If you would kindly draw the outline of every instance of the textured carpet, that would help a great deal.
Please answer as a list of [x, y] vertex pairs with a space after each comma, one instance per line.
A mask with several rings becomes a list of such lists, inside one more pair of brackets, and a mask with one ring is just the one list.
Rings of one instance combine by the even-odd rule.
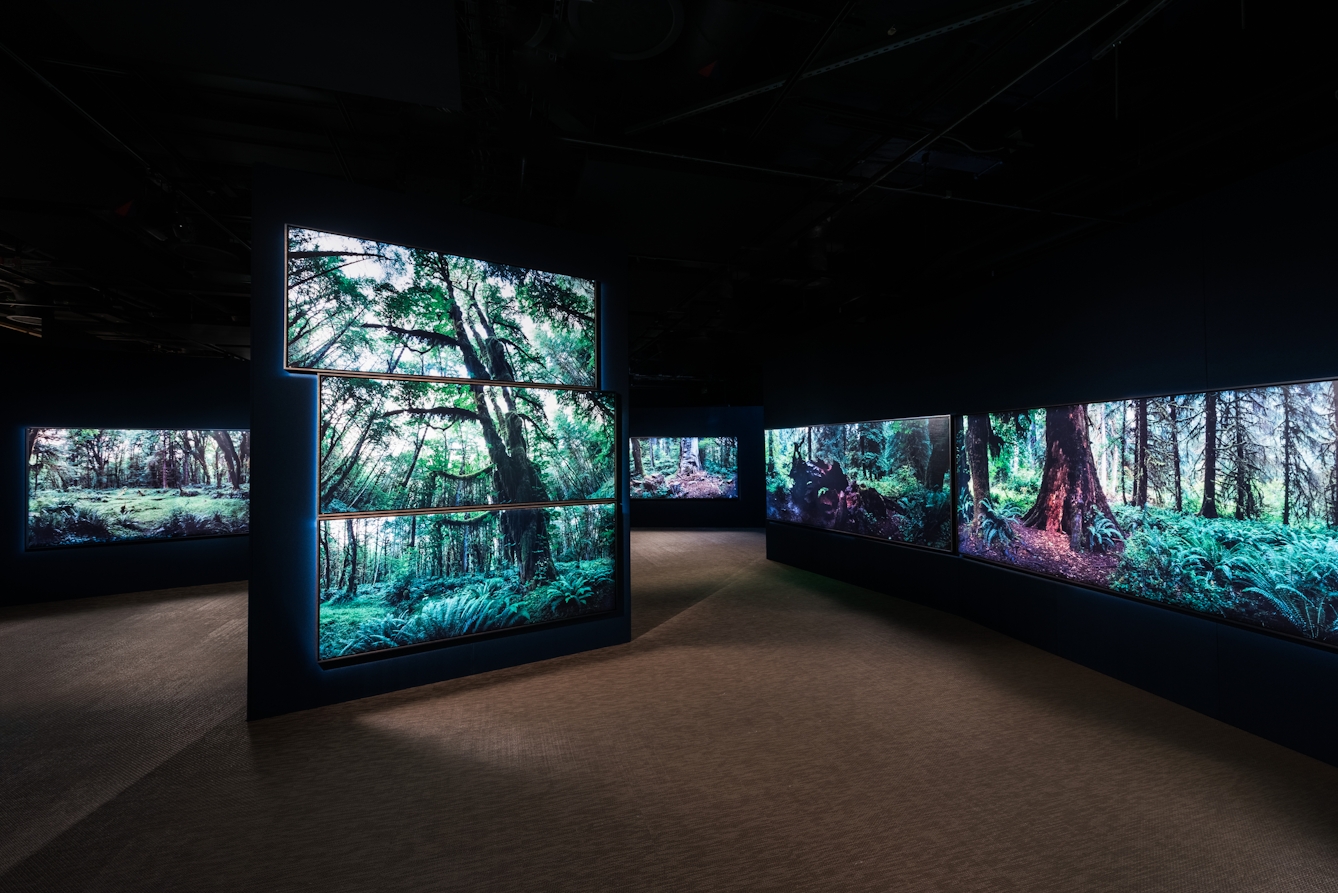
[[218, 587], [196, 594], [158, 593], [0, 612], [4, 787], [3, 890], [462, 890], [1332, 891], [1338, 888], [1338, 771], [967, 622], [765, 561], [761, 533], [638, 531], [633, 537], [634, 642], [622, 646], [251, 724], [243, 723], [245, 595]]

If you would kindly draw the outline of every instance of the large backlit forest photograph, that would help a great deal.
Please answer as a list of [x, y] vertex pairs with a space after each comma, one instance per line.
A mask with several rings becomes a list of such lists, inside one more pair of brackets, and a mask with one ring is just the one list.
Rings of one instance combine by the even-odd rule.
[[738, 448], [737, 437], [637, 437], [631, 439], [631, 499], [703, 499], [738, 498], [737, 473]]
[[790, 522], [946, 550], [952, 549], [951, 454], [950, 417], [934, 417], [767, 430], [766, 435], [767, 519]]
[[321, 376], [319, 505], [322, 513], [355, 512], [614, 498], [616, 494], [616, 457], [613, 395], [606, 392], [491, 386], [453, 383]]
[[290, 368], [585, 386], [595, 386], [595, 285], [590, 280], [294, 227], [288, 230], [287, 364]]
[[250, 467], [249, 432], [241, 430], [182, 430], [59, 428], [26, 428], [26, 467], [28, 482], [27, 548], [36, 549], [76, 545], [226, 535], [249, 532]]
[[963, 553], [1309, 639], [1338, 644], [1338, 397], [1332, 381], [1080, 405], [964, 417], [959, 446], [959, 543]]
[[319, 522], [319, 657], [323, 660], [606, 612], [614, 608], [615, 505], [595, 505], [336, 519]]

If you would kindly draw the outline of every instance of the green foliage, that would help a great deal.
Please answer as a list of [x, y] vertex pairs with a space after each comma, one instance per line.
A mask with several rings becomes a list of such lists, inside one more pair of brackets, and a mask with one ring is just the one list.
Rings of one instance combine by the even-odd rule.
[[29, 517], [28, 542], [33, 546], [111, 541], [113, 537], [106, 520], [96, 509], [71, 505], [45, 507]]
[[1103, 514], [1093, 513], [1085, 525], [1085, 546], [1088, 551], [1095, 552], [1110, 552], [1115, 548], [1116, 544], [1123, 541], [1123, 535], [1116, 524]]
[[190, 536], [206, 536], [245, 533], [249, 526], [249, 494], [247, 488], [237, 491], [227, 488], [202, 487], [188, 496], [181, 496], [178, 490], [140, 490], [133, 488], [100, 489], [72, 488], [62, 491], [44, 491], [30, 496], [28, 545], [38, 547], [95, 542], [110, 542]]
[[[289, 229], [288, 361], [298, 367], [464, 378], [592, 385], [594, 372], [595, 284], [590, 280], [293, 227]], [[462, 344], [470, 346], [468, 363]]]
[[982, 545], [988, 550], [999, 550], [1006, 554], [1010, 545], [1016, 541], [1018, 535], [1013, 525], [1017, 522], [1021, 514], [1015, 506], [1008, 504], [995, 505], [989, 499], [981, 500], [981, 513], [978, 530]]
[[545, 595], [550, 601], [584, 606], [594, 597], [594, 592], [592, 575], [579, 570], [570, 570], [547, 585]]
[[1116, 511], [1129, 531], [1126, 547], [1111, 584], [1112, 588], [1205, 612], [1258, 622], [1276, 620], [1309, 638], [1324, 638], [1338, 630], [1338, 546], [1327, 532], [1292, 528], [1269, 522], [1244, 522], [1231, 519], [1205, 519], [1154, 508], [1139, 511], [1122, 507]]
[[[380, 627], [367, 627], [367, 635], [359, 631], [370, 622], [392, 617], [404, 622], [395, 635], [400, 645], [454, 638], [522, 624], [546, 622], [602, 610], [612, 605], [613, 555], [615, 551], [616, 511], [610, 504], [532, 509], [324, 521], [320, 524], [318, 563], [320, 572], [319, 649], [322, 660], [357, 653], [365, 646], [391, 647], [374, 635], [393, 638]], [[535, 565], [534, 574], [522, 581], [518, 552], [507, 543], [505, 518], [545, 519], [553, 580], [545, 579], [546, 561]], [[356, 573], [348, 545], [350, 534], [357, 544]], [[351, 595], [347, 575], [357, 573]]]
[[897, 512], [906, 520], [900, 531], [903, 541], [940, 548], [950, 548], [951, 541], [952, 500], [948, 489], [933, 490], [917, 484], [896, 501]]
[[505, 606], [494, 599], [482, 596], [466, 588], [456, 595], [425, 603], [419, 611], [405, 626], [405, 635], [411, 641], [434, 641], [453, 638], [511, 625], [512, 621], [505, 613]]
[[329, 656], [341, 656], [396, 647], [406, 644], [411, 640], [406, 634], [407, 621], [403, 618], [391, 615], [373, 618], [362, 623], [337, 653]]
[[1289, 622], [1301, 633], [1312, 638], [1323, 638], [1327, 633], [1338, 631], [1338, 545], [1330, 541], [1305, 540], [1297, 539], [1239, 560], [1239, 581], [1245, 584], [1241, 593], [1261, 595]]

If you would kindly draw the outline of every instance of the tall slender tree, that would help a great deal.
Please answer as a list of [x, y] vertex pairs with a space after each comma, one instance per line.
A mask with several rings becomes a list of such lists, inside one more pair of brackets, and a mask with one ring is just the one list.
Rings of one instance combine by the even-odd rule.
[[1217, 505], [1216, 490], [1218, 467], [1218, 407], [1219, 393], [1209, 391], [1205, 396], [1204, 423], [1203, 494], [1200, 515], [1207, 519], [1217, 518], [1219, 514]]
[[984, 512], [984, 506], [990, 496], [988, 447], [990, 435], [990, 419], [988, 415], [967, 415], [965, 438], [965, 450], [967, 458], [973, 506], [973, 522], [979, 522]]

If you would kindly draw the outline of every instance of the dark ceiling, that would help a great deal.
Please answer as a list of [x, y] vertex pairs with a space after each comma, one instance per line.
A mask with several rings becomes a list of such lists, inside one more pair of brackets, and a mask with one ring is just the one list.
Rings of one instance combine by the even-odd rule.
[[[1051, 0], [817, 3], [810, 0], [456, 0], [454, 22], [445, 3], [327, 4], [317, 27], [292, 10], [259, 42], [243, 18], [200, 6], [193, 16], [90, 17], [97, 4], [52, 1], [9, 10], [0, 61], [7, 159], [0, 199], [0, 322], [9, 340], [40, 336], [50, 346], [157, 351], [242, 358], [248, 356], [250, 171], [257, 162], [293, 168], [622, 239], [631, 255], [631, 364], [634, 403], [757, 403], [766, 358], [827, 343], [849, 328], [924, 326], [991, 276], [1073, 239], [1115, 227], [1338, 138], [1338, 59], [1326, 5], [1288, 0]], [[297, 63], [280, 64], [283, 47], [301, 45]]]

